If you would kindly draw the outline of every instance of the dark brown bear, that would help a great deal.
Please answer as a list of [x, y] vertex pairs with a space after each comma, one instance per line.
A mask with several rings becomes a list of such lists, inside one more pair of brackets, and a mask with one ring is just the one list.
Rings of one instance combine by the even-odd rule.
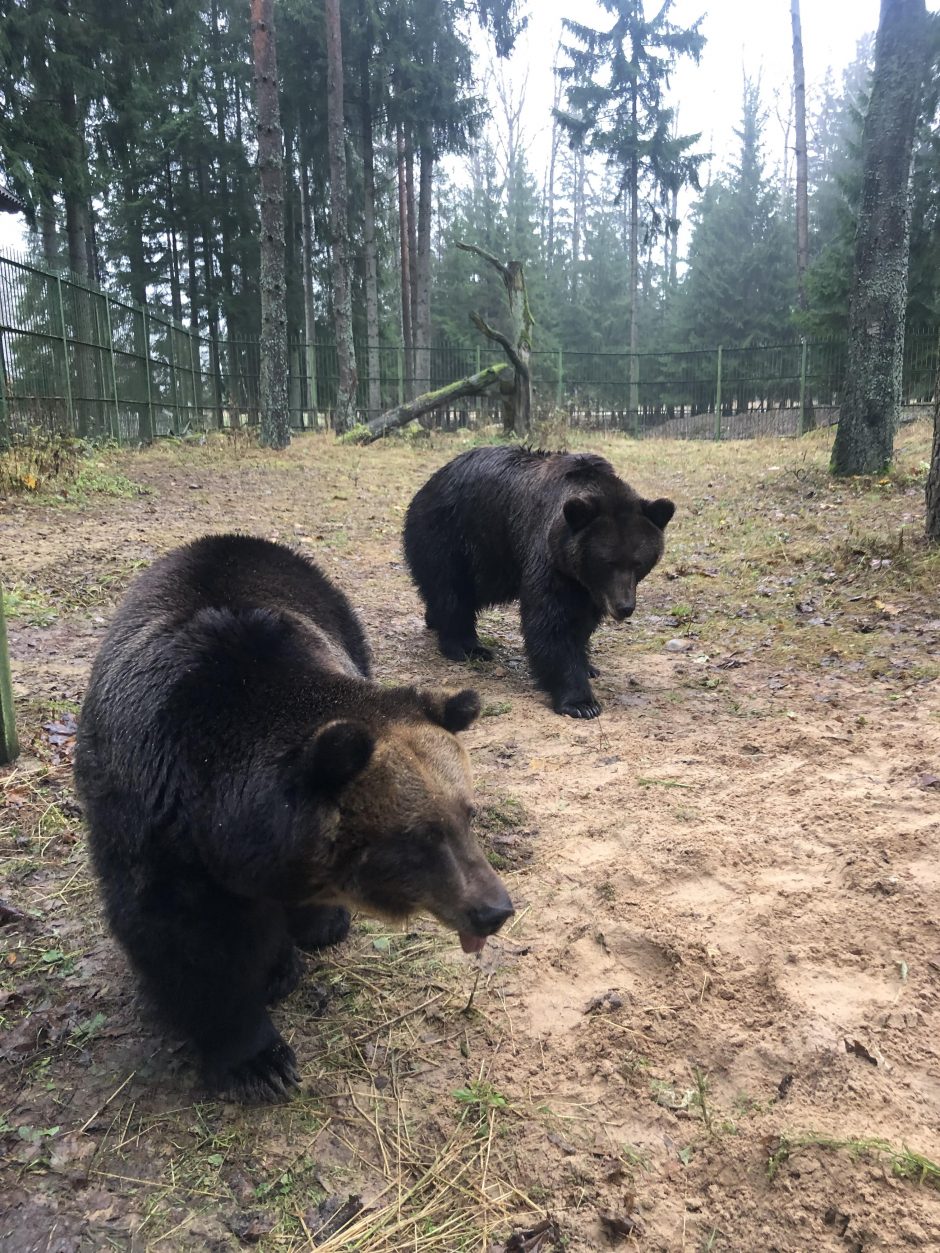
[[424, 909], [459, 934], [464, 950], [476, 952], [513, 912], [509, 897], [469, 831], [472, 806], [467, 754], [455, 738], [479, 713], [477, 694], [380, 687], [370, 681], [369, 652], [361, 629], [345, 598], [312, 563], [285, 548], [260, 539], [230, 535], [205, 538], [163, 557], [135, 582], [113, 620], [96, 660], [83, 708], [75, 768], [89, 828], [90, 847], [110, 925], [166, 1021], [196, 1045], [208, 1083], [216, 1090], [242, 1100], [280, 1099], [298, 1083], [294, 1054], [273, 1026], [266, 1007], [292, 990], [303, 968], [296, 949], [316, 949], [346, 936], [351, 908], [398, 920]]
[[587, 641], [605, 614], [622, 621], [634, 612], [637, 586], [663, 556], [664, 530], [676, 508], [670, 499], [645, 500], [619, 478], [606, 460], [596, 455], [536, 452], [517, 447], [489, 447], [470, 450], [437, 471], [417, 493], [408, 510], [404, 532], [405, 557], [426, 606], [426, 624], [438, 633], [441, 653], [454, 660], [492, 657], [476, 636], [476, 613], [484, 607], [519, 599], [524, 642], [537, 683], [551, 696], [555, 712], [581, 718], [595, 718], [601, 709], [590, 687]]

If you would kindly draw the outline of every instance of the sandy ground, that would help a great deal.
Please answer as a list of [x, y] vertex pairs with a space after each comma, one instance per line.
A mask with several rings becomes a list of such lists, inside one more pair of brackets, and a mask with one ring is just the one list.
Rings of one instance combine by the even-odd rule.
[[[102, 471], [126, 474], [144, 493], [0, 504], [2, 578], [21, 598], [9, 625], [25, 757], [0, 775], [0, 895], [10, 909], [0, 917], [0, 1249], [314, 1247], [317, 1227], [342, 1199], [375, 1220], [370, 1234], [330, 1237], [329, 1249], [848, 1250], [940, 1249], [940, 845], [940, 562], [920, 547], [926, 425], [906, 431], [895, 474], [880, 483], [829, 484], [825, 438], [722, 446], [592, 440], [637, 488], [678, 501], [663, 564], [641, 588], [636, 619], [594, 637], [603, 717], [587, 725], [554, 716], [528, 676], [514, 606], [485, 614], [480, 633], [495, 641], [495, 663], [460, 667], [437, 655], [400, 557], [400, 522], [413, 490], [469, 436], [353, 451], [307, 436], [280, 459], [241, 447], [168, 448], [110, 457]], [[466, 736], [481, 802], [481, 832], [517, 903], [517, 920], [475, 960], [429, 922], [401, 935], [366, 922], [277, 1014], [301, 1057], [307, 1094], [288, 1108], [243, 1111], [201, 1099], [186, 1053], [142, 1018], [124, 961], [101, 929], [68, 774], [71, 725], [105, 621], [135, 568], [182, 540], [231, 528], [289, 541], [317, 558], [363, 614], [381, 681], [478, 687], [486, 713]]]

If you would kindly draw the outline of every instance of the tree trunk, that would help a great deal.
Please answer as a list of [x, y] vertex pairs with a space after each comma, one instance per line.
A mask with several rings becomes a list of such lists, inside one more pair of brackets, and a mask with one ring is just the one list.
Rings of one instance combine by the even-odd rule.
[[417, 392], [416, 382], [417, 374], [416, 356], [418, 325], [417, 300], [418, 287], [417, 268], [418, 245], [417, 240], [417, 218], [414, 182], [414, 154], [411, 139], [406, 137], [405, 159], [407, 216], [409, 252], [409, 291], [411, 304], [410, 317], [412, 332], [410, 347], [412, 365], [411, 396]]
[[412, 304], [411, 285], [410, 235], [408, 219], [407, 182], [403, 129], [399, 122], [396, 134], [398, 169], [399, 221], [401, 268], [402, 332], [406, 381], [406, 396], [414, 395], [410, 384], [414, 374], [413, 359], [413, 336], [411, 312]]
[[431, 223], [432, 189], [434, 157], [430, 147], [422, 147], [419, 156], [419, 189], [417, 235], [416, 284], [416, 320], [414, 328], [415, 350], [415, 389], [429, 390], [431, 381], [430, 358], [431, 255]]
[[416, 419], [461, 397], [478, 395], [500, 380], [502, 373], [510, 368], [507, 363], [500, 363], [486, 368], [478, 373], [448, 385], [434, 392], [426, 393], [405, 404], [396, 407], [364, 425], [350, 430], [345, 438], [346, 442], [368, 445], [393, 430], [399, 428]]
[[926, 63], [927, 20], [924, 0], [882, 0], [870, 101], [862, 135], [863, 177], [857, 224], [852, 288], [850, 296], [846, 378], [831, 465], [834, 475], [880, 474], [890, 464], [900, 409], [910, 226], [909, 184], [913, 141]]
[[290, 443], [290, 419], [288, 390], [289, 368], [287, 348], [283, 169], [284, 157], [279, 104], [273, 0], [251, 0], [251, 35], [257, 115], [258, 157], [261, 197], [260, 293], [261, 297], [260, 378], [260, 419], [262, 444], [275, 449], [282, 449]]
[[[639, 280], [638, 263], [639, 235], [639, 159], [635, 149], [629, 171], [630, 226], [629, 243], [629, 279], [630, 301], [629, 330], [629, 420], [634, 430], [637, 426], [639, 415], [637, 342], [637, 303]], [[634, 89], [632, 100], [632, 134], [638, 138], [638, 109], [637, 90]]]
[[932, 453], [926, 488], [926, 533], [928, 540], [940, 544], [940, 359], [938, 359], [938, 366], [934, 389], [934, 427]]
[[315, 421], [317, 417], [316, 335], [312, 256], [313, 245], [312, 216], [310, 202], [309, 175], [307, 161], [301, 158], [301, 178], [300, 182], [302, 221], [302, 263], [303, 269], [305, 360], [307, 385], [306, 406]]
[[508, 386], [506, 379], [500, 380], [500, 390], [509, 402], [509, 409], [504, 408], [504, 429], [506, 434], [513, 434], [522, 439], [529, 437], [531, 426], [531, 331], [534, 323], [529, 306], [523, 264], [513, 259], [503, 264], [499, 259], [478, 246], [457, 242], [458, 249], [477, 255], [497, 270], [503, 283], [509, 309], [512, 339], [491, 328], [478, 313], [471, 313], [471, 320], [480, 332], [502, 347], [514, 369], [514, 378]]
[[177, 216], [173, 194], [173, 186], [170, 162], [168, 158], [165, 164], [167, 235], [167, 245], [171, 294], [171, 304], [173, 315], [177, 320], [182, 321], [182, 300], [179, 255], [176, 227]]
[[805, 79], [801, 30], [800, 0], [791, 0], [791, 11], [794, 75], [796, 199], [797, 265], [798, 301], [800, 310], [806, 310], [807, 304], [805, 277], [808, 264], [808, 166], [805, 109]]
[[376, 234], [373, 112], [371, 82], [371, 60], [373, 40], [371, 0], [360, 0], [359, 6], [362, 46], [360, 65], [360, 81], [363, 173], [363, 214], [364, 232], [363, 243], [366, 320], [368, 396], [369, 417], [377, 416], [381, 408], [381, 361], [379, 349], [378, 272]]
[[678, 187], [673, 187], [671, 191], [670, 209], [671, 221], [670, 225], [671, 245], [668, 275], [669, 286], [671, 290], [675, 290], [677, 286], [677, 257], [678, 235]]
[[348, 190], [344, 130], [344, 91], [340, 10], [339, 0], [325, 0], [327, 58], [328, 145], [329, 149], [334, 322], [339, 372], [335, 424], [337, 431], [345, 431], [353, 424], [358, 381], [353, 336], [351, 292], [348, 251]]
[[[197, 181], [199, 202], [202, 207], [202, 221], [201, 240], [203, 260], [205, 299], [210, 341], [211, 364], [215, 385], [216, 401], [220, 417], [223, 400], [222, 371], [220, 347], [219, 314], [214, 274], [212, 243], [212, 227], [206, 175], [202, 157], [197, 161]], [[271, 0], [261, 1], [270, 4]]]
[[43, 256], [47, 265], [52, 268], [58, 264], [58, 238], [55, 206], [52, 200], [45, 200], [40, 204], [39, 217]]

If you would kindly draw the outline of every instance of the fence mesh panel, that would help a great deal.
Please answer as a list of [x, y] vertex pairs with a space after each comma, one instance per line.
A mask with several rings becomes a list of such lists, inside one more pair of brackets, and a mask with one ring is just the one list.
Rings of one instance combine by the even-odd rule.
[[[24, 258], [0, 255], [0, 439], [27, 435], [32, 429], [131, 443], [194, 431], [256, 424], [259, 418], [260, 352], [258, 341], [224, 337], [219, 341], [175, 321], [157, 306], [142, 307]], [[619, 431], [643, 438], [741, 438], [791, 434], [836, 421], [845, 368], [845, 343], [834, 340], [651, 353], [534, 351], [530, 359], [536, 417], [562, 414], [573, 427]], [[356, 345], [358, 380], [356, 402], [359, 418], [364, 421], [422, 392], [440, 388], [503, 359], [489, 341], [468, 345], [438, 341], [414, 363], [398, 344]], [[293, 339], [289, 345], [289, 403], [292, 424], [297, 430], [330, 426], [337, 399], [339, 369], [335, 345]], [[903, 365], [903, 406], [908, 415], [934, 404], [940, 342], [937, 327], [907, 332]], [[457, 401], [432, 415], [437, 427], [452, 428], [500, 419], [501, 393], [493, 387], [485, 396]]]

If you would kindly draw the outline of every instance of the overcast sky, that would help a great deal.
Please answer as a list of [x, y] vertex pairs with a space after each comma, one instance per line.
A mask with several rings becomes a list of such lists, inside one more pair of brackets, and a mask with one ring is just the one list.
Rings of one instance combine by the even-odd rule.
[[[675, 23], [686, 27], [701, 17], [706, 43], [698, 66], [689, 60], [681, 64], [674, 77], [671, 97], [682, 133], [702, 132], [702, 149], [715, 153], [718, 168], [735, 145], [733, 130], [740, 120], [743, 70], [755, 78], [760, 75], [765, 106], [771, 111], [766, 137], [769, 157], [782, 160], [783, 136], [774, 118], [774, 94], [778, 93], [782, 116], [787, 116], [792, 77], [792, 42], [789, 0], [676, 0], [670, 16]], [[610, 26], [612, 18], [591, 0], [529, 0], [529, 26], [509, 64], [511, 78], [518, 83], [527, 75], [526, 115], [533, 169], [540, 181], [549, 145], [553, 82], [552, 67], [564, 17], [572, 17], [585, 25]], [[880, 0], [801, 0], [808, 110], [830, 66], [839, 84], [843, 68], [854, 58], [858, 39], [877, 28]], [[646, 12], [652, 13], [661, 0], [646, 0]]]
[[[773, 119], [774, 92], [778, 92], [783, 113], [788, 107], [792, 62], [789, 0], [712, 0], [708, 7], [694, 0], [676, 0], [672, 15], [676, 23], [687, 24], [704, 15], [702, 30], [707, 39], [700, 65], [684, 64], [675, 75], [673, 95], [682, 132], [702, 131], [702, 147], [713, 152], [719, 168], [734, 145], [733, 129], [739, 120], [743, 67], [751, 76], [761, 75], [764, 99], [772, 114], [767, 134], [768, 155], [779, 162], [783, 146], [782, 134]], [[530, 165], [541, 184], [548, 149], [553, 85], [552, 66], [564, 16], [572, 16], [585, 23], [608, 24], [611, 19], [591, 0], [529, 0], [530, 24], [509, 65], [510, 78], [517, 83], [528, 76], [524, 129], [529, 137]], [[877, 27], [880, 0], [802, 0], [804, 56], [810, 105], [830, 66], [838, 83], [842, 70], [854, 56], [858, 38]], [[0, 213], [0, 248], [21, 246], [22, 234], [19, 219]], [[928, 8], [936, 9], [940, 0], [929, 0]], [[661, 1], [647, 0], [648, 10]]]

